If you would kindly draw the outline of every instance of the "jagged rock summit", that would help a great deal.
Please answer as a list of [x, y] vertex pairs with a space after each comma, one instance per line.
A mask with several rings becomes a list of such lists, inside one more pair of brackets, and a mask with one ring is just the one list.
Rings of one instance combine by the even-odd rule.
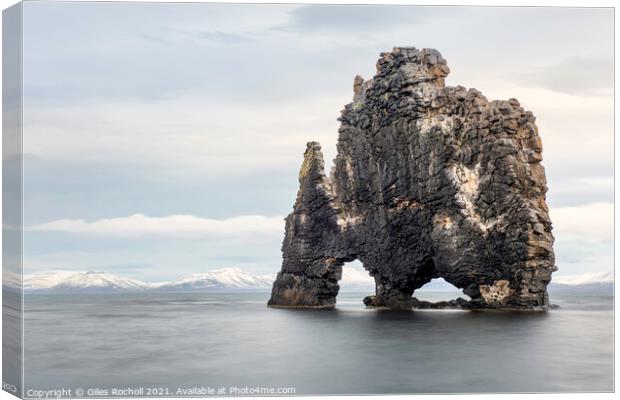
[[299, 176], [300, 187], [293, 211], [287, 218], [283, 248], [283, 263], [272, 290], [270, 306], [326, 308], [335, 307], [343, 263], [359, 259], [376, 282], [376, 294], [363, 300], [369, 306], [406, 309], [415, 307], [414, 291], [434, 278], [441, 277], [471, 296], [471, 301], [459, 301], [458, 305], [465, 308], [495, 308], [548, 309], [549, 301], [546, 288], [555, 269], [552, 228], [545, 199], [547, 188], [541, 153], [542, 148], [533, 114], [523, 109], [517, 100], [488, 101], [478, 90], [444, 86], [449, 69], [439, 52], [432, 49], [394, 48], [392, 52], [382, 54], [377, 63], [377, 74], [371, 81], [355, 77], [353, 101], [342, 112], [336, 156], [330, 178], [325, 175], [321, 146], [316, 142], [308, 142]]

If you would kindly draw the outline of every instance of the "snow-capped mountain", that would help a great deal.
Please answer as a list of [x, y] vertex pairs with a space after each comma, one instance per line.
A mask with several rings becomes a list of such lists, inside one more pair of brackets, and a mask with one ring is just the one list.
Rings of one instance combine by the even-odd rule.
[[[23, 286], [25, 291], [50, 293], [55, 292], [122, 292], [167, 291], [205, 291], [270, 290], [276, 274], [253, 274], [238, 268], [223, 268], [200, 273], [185, 275], [173, 281], [158, 283], [148, 283], [103, 272], [90, 271], [86, 272], [61, 270], [41, 272], [24, 276]], [[613, 290], [613, 272], [588, 273], [579, 275], [553, 277], [549, 290], [608, 291]], [[374, 291], [374, 279], [364, 270], [360, 267], [345, 266], [340, 284], [342, 291]], [[421, 291], [456, 291], [459, 290], [441, 279], [435, 279], [424, 286]], [[12, 287], [10, 282], [3, 282], [6, 287]]]
[[152, 288], [152, 285], [133, 279], [121, 277], [103, 272], [92, 271], [84, 272], [57, 270], [55, 271], [47, 271], [24, 276], [24, 290], [34, 291], [66, 292], [65, 291], [91, 292], [106, 291], [144, 291]]
[[238, 268], [224, 268], [201, 273], [190, 274], [183, 276], [176, 280], [169, 282], [158, 284], [155, 289], [167, 291], [202, 290], [227, 290], [231, 289], [238, 290], [247, 290], [270, 289], [275, 279], [275, 274], [263, 275], [257, 275], [246, 272]]
[[608, 271], [604, 272], [588, 273], [580, 275], [574, 275], [553, 277], [549, 287], [549, 291], [558, 290], [600, 291], [613, 291], [614, 279], [613, 271]]
[[587, 273], [580, 275], [574, 275], [553, 277], [553, 283], [572, 286], [591, 284], [613, 283], [614, 281], [613, 271], [609, 271], [607, 272]]

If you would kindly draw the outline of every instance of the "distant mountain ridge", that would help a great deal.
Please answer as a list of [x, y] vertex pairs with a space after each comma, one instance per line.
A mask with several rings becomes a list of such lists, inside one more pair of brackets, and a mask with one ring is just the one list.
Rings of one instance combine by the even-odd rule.
[[586, 273], [579, 275], [561, 276], [553, 278], [552, 282], [557, 284], [573, 286], [591, 284], [597, 284], [614, 283], [614, 275], [612, 270], [607, 272]]
[[554, 278], [549, 286], [550, 291], [558, 290], [559, 291], [565, 291], [569, 290], [576, 291], [594, 291], [601, 292], [601, 291], [613, 293], [614, 283], [614, 276], [613, 271], [604, 272], [588, 273], [580, 275], [561, 276]]
[[238, 268], [225, 268], [201, 273], [189, 274], [171, 282], [159, 284], [153, 287], [153, 289], [162, 291], [195, 290], [214, 290], [235, 289], [239, 290], [262, 289], [270, 289], [275, 278], [275, 274], [271, 274], [257, 275], [249, 273]]
[[[149, 283], [104, 272], [94, 271], [80, 271], [54, 270], [24, 275], [23, 286], [25, 291], [32, 292], [57, 293], [68, 292], [136, 292], [155, 291], [164, 292], [187, 291], [227, 291], [270, 290], [277, 274], [254, 274], [238, 268], [222, 268], [200, 273], [187, 274], [169, 282]], [[613, 290], [613, 272], [588, 273], [580, 275], [554, 277], [549, 287], [550, 291], [559, 290]], [[344, 266], [341, 284], [342, 291], [374, 291], [374, 279], [363, 269]], [[458, 289], [441, 279], [436, 279], [425, 285], [421, 290], [434, 291], [458, 291]], [[5, 286], [11, 286], [10, 282], [5, 282]]]
[[86, 272], [74, 271], [57, 270], [25, 275], [24, 274], [23, 286], [25, 291], [41, 291], [62, 292], [69, 291], [73, 292], [122, 291], [144, 291], [152, 288], [152, 285], [138, 280], [122, 277], [104, 272], [90, 271]]

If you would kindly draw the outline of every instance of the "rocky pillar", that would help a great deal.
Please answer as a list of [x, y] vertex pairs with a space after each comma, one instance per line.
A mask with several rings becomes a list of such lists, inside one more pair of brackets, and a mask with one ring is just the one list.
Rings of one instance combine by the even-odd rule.
[[324, 162], [320, 145], [316, 142], [309, 142], [304, 155], [304, 159], [299, 176], [299, 189], [293, 211], [286, 219], [285, 237], [282, 248], [283, 256], [282, 268], [273, 286], [271, 298], [268, 304], [272, 306], [308, 308], [327, 308], [334, 307], [339, 289], [338, 282], [341, 278], [343, 261], [333, 257], [333, 249], [341, 233], [338, 223], [338, 213], [335, 207], [331, 186], [324, 172]]

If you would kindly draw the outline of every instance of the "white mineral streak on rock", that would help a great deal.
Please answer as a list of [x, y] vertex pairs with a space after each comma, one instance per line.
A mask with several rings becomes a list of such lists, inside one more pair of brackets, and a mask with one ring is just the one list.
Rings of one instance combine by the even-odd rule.
[[347, 158], [345, 161], [345, 168], [347, 175], [350, 178], [348, 179], [353, 179], [354, 177], [353, 168], [351, 162], [351, 160]]
[[501, 221], [502, 217], [485, 220], [482, 217], [476, 210], [474, 202], [479, 194], [479, 177], [480, 165], [478, 162], [473, 169], [469, 168], [461, 164], [454, 164], [447, 170], [450, 178], [455, 185], [458, 191], [456, 195], [457, 203], [461, 208], [461, 212], [467, 219], [471, 223], [476, 226], [485, 234], [499, 222]]
[[426, 118], [422, 119], [418, 119], [416, 122], [417, 127], [421, 135], [427, 135], [432, 129], [436, 129], [440, 128], [444, 132], [449, 133], [453, 128], [452, 119], [446, 118], [443, 116], [439, 117], [436, 115], [430, 115]]
[[360, 221], [360, 216], [356, 216], [354, 217], [347, 215], [345, 216], [340, 216], [337, 221], [337, 223], [341, 228], [345, 228], [356, 224]]

